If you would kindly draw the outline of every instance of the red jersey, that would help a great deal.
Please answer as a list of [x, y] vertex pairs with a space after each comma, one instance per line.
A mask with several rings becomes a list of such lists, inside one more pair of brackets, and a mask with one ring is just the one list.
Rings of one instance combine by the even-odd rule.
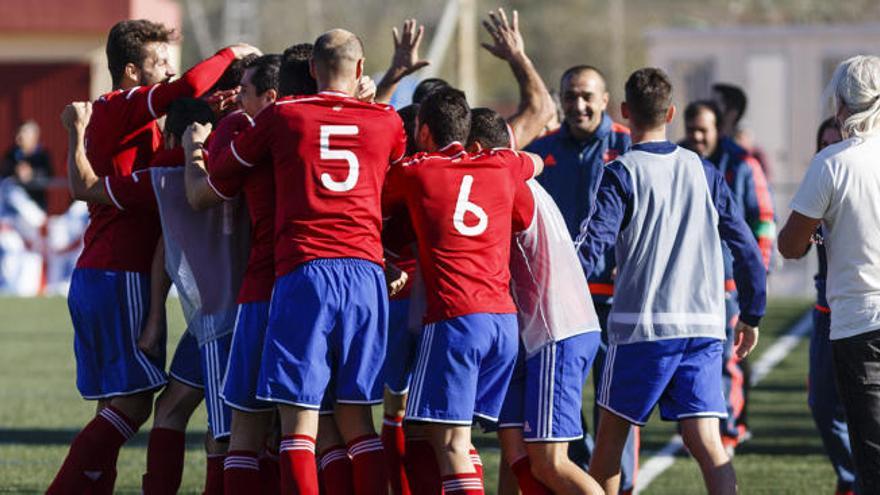
[[[173, 82], [110, 92], [100, 97], [93, 105], [93, 112], [86, 133], [86, 154], [98, 176], [127, 176], [148, 166], [161, 143], [161, 135], [155, 120], [164, 114], [173, 100], [185, 96], [200, 96], [216, 82], [235, 57], [231, 50], [225, 48], [212, 57], [195, 66]], [[84, 248], [76, 267], [138, 272], [149, 272], [154, 251], [160, 232], [159, 218], [155, 212], [129, 212], [107, 205], [89, 204], [90, 222], [84, 236]]]
[[[245, 174], [219, 178], [209, 175], [208, 182], [217, 194], [225, 199], [230, 199], [243, 191], [251, 222], [250, 248], [248, 261], [237, 302], [241, 304], [269, 300], [274, 283], [274, 247], [275, 193], [272, 167], [267, 166], [246, 170]], [[254, 125], [252, 119], [245, 113], [239, 110], [228, 115], [220, 121], [208, 144], [208, 157], [218, 157], [228, 150], [231, 142], [238, 134]], [[207, 167], [210, 174], [214, 160], [207, 159]]]
[[358, 258], [382, 264], [383, 256], [381, 241], [381, 191], [389, 164], [400, 160], [405, 153], [406, 139], [401, 120], [391, 106], [365, 103], [337, 92], [323, 92], [318, 95], [280, 99], [255, 117], [255, 126], [236, 137], [229, 150], [211, 166], [211, 177], [221, 179], [239, 174], [243, 170], [273, 164], [276, 196], [275, 247], [275, 274], [281, 276], [310, 260], [326, 258]]
[[517, 186], [534, 175], [534, 164], [526, 154], [507, 149], [488, 150], [475, 155], [468, 155], [460, 143], [454, 142], [436, 153], [418, 154], [401, 166], [393, 168], [389, 176], [389, 188], [404, 192], [419, 246], [419, 252], [427, 296], [427, 311], [424, 322], [429, 323], [474, 313], [516, 313], [510, 293], [510, 274], [509, 267], [513, 205]]

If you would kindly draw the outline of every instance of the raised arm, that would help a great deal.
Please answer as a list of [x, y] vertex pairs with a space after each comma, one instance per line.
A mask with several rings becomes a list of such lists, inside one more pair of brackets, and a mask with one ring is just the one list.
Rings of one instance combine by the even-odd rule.
[[197, 122], [189, 126], [185, 131], [182, 137], [182, 144], [185, 155], [185, 185], [187, 200], [191, 207], [196, 210], [204, 209], [220, 203], [225, 199], [210, 184], [205, 164], [205, 142], [212, 129], [211, 123], [201, 124]]
[[429, 61], [420, 59], [418, 53], [419, 47], [424, 34], [424, 26], [419, 24], [415, 19], [406, 19], [401, 30], [396, 27], [392, 28], [392, 32], [394, 44], [394, 51], [390, 65], [378, 85], [375, 100], [380, 103], [389, 103], [400, 81], [405, 77], [429, 65]]
[[509, 118], [508, 122], [512, 129], [518, 146], [524, 147], [541, 134], [547, 124], [555, 114], [555, 104], [543, 81], [525, 51], [523, 38], [519, 29], [517, 10], [512, 11], [512, 22], [508, 22], [507, 15], [500, 7], [497, 11], [489, 13], [489, 18], [483, 21], [483, 25], [492, 38], [493, 43], [483, 43], [482, 46], [495, 56], [508, 62], [519, 86], [520, 92], [520, 102], [517, 112]]
[[260, 54], [259, 49], [243, 43], [230, 46], [219, 51], [215, 55], [204, 60], [192, 67], [176, 80], [147, 87], [134, 88], [127, 98], [131, 101], [134, 112], [140, 119], [135, 118], [131, 119], [133, 124], [138, 124], [137, 120], [147, 121], [158, 118], [164, 115], [172, 101], [182, 97], [200, 97], [214, 85], [233, 61], [247, 56], [251, 54]]
[[112, 205], [111, 199], [107, 193], [100, 179], [95, 173], [87, 157], [84, 143], [85, 131], [91, 117], [92, 105], [88, 102], [73, 102], [65, 107], [61, 116], [62, 123], [68, 132], [67, 170], [69, 190], [73, 199], [94, 203]]

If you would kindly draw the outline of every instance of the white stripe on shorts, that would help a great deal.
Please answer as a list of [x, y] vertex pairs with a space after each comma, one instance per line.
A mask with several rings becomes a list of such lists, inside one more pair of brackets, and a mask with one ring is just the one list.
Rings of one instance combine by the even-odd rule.
[[142, 318], [142, 307], [140, 298], [141, 294], [141, 289], [137, 279], [137, 275], [130, 272], [125, 272], [126, 282], [126, 294], [128, 305], [128, 311], [130, 330], [130, 338], [134, 357], [143, 370], [151, 385], [158, 385], [163, 381], [161, 377], [138, 347], [137, 342], [141, 328]]
[[612, 344], [607, 347], [602, 379], [603, 383], [602, 389], [600, 392], [600, 399], [603, 403], [608, 404], [610, 399], [610, 394], [611, 384], [613, 377], [613, 368], [616, 356], [617, 346], [616, 344]]
[[408, 402], [408, 409], [412, 411], [411, 415], [416, 416], [423, 391], [423, 386], [429, 360], [431, 355], [432, 341], [435, 325], [433, 323], [425, 326], [423, 333], [418, 357], [416, 363], [416, 368], [413, 379], [411, 398]]

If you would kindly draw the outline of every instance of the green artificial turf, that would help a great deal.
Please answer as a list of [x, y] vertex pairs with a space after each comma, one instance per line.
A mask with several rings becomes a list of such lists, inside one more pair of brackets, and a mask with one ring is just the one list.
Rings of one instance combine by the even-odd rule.
[[[0, 492], [42, 493], [60, 466], [72, 438], [94, 413], [94, 404], [80, 399], [75, 387], [75, 372], [72, 347], [73, 333], [64, 298], [17, 299], [0, 297]], [[755, 438], [743, 446], [735, 459], [742, 493], [833, 493], [834, 477], [812, 424], [806, 402], [807, 344], [805, 339], [761, 384], [752, 394], [751, 419]], [[202, 406], [191, 420], [187, 441], [186, 462], [181, 493], [202, 493], [205, 459], [202, 446], [206, 417]], [[648, 494], [704, 493], [696, 463], [686, 457], [682, 457], [647, 489]], [[143, 430], [120, 452], [116, 493], [140, 493], [140, 478], [145, 466], [146, 436]], [[771, 302], [762, 330], [762, 338], [756, 358], [809, 306], [805, 301], [776, 300]], [[494, 493], [500, 453], [494, 436], [475, 432], [475, 443], [479, 448], [485, 466], [487, 493]], [[659, 422], [655, 416], [642, 435], [642, 462], [665, 444], [674, 430], [673, 425]], [[169, 302], [169, 360], [183, 327], [176, 300]], [[377, 425], [382, 417], [378, 408], [374, 413]]]

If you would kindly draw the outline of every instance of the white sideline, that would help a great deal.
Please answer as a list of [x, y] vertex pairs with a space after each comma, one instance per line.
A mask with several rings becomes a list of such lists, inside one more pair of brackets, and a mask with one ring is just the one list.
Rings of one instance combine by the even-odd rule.
[[[763, 379], [796, 347], [800, 340], [812, 330], [812, 311], [808, 311], [791, 327], [787, 333], [780, 337], [762, 354], [760, 359], [752, 366], [752, 374], [751, 378], [752, 386], [756, 386]], [[676, 455], [683, 447], [681, 436], [677, 434], [672, 436], [666, 445], [639, 468], [637, 480], [636, 493], [640, 492], [648, 487], [652, 481], [673, 465]]]

